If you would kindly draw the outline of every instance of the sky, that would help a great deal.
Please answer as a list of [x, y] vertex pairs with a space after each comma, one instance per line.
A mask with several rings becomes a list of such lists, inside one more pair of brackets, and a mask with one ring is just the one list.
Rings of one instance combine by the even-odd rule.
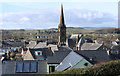
[[70, 0], [69, 2], [65, 0], [64, 1], [62, 0], [61, 1], [57, 0], [50, 0], [52, 1], [46, 0], [28, 0], [30, 1], [24, 0], [0, 0], [0, 28], [5, 29], [42, 29], [57, 28], [59, 24], [60, 20], [60, 10], [61, 2], [63, 5], [65, 19], [65, 23], [67, 27], [117, 27], [118, 25], [118, 1], [116, 0], [83, 0]]

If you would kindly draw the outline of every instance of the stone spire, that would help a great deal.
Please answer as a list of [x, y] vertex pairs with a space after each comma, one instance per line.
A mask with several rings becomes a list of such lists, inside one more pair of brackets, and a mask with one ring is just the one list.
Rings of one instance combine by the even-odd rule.
[[59, 37], [58, 45], [66, 45], [66, 26], [64, 22], [64, 18], [63, 9], [63, 5], [61, 3], [61, 10], [60, 23], [58, 27]]

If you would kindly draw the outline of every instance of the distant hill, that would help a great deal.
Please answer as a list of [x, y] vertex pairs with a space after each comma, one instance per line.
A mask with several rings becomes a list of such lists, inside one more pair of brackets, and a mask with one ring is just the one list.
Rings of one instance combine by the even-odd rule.
[[[116, 28], [114, 27], [67, 27], [67, 29], [103, 29], [112, 28]], [[50, 30], [58, 30], [58, 28], [49, 28], [51, 29], [47, 29]]]
[[[85, 28], [79, 27], [67, 27], [67, 29], [83, 29]], [[58, 30], [58, 28], [49, 28], [51, 29], [47, 29], [50, 30]]]
[[112, 34], [120, 34], [120, 28], [109, 28], [105, 27], [107, 28], [103, 27], [104, 28], [100, 27], [102, 28], [97, 28], [93, 27], [95, 28], [89, 27], [82, 28], [78, 27], [74, 28], [76, 27], [71, 27], [67, 29], [67, 32], [71, 34], [76, 33], [83, 33], [96, 34], [109, 34], [107, 33]]
[[116, 28], [114, 27], [82, 27], [85, 29], [103, 29], [112, 28]]
[[[82, 33], [86, 34], [84, 33], [89, 34], [109, 34], [107, 33], [114, 34], [120, 34], [120, 28], [106, 28], [108, 27], [105, 28], [104, 26], [104, 30], [102, 27], [98, 29], [99, 28], [96, 29], [92, 27], [67, 27], [67, 30], [66, 30], [68, 34], [78, 34]], [[12, 33], [12, 34], [16, 33], [18, 36], [19, 34], [24, 32], [25, 33], [29, 32], [33, 33], [37, 33], [38, 32], [38, 29], [33, 29], [34, 30], [30, 29], [32, 30], [18, 29], [20, 30], [3, 30], [4, 33]], [[52, 28], [50, 29], [39, 29], [39, 30], [44, 31], [48, 31], [46, 30], [50, 31], [54, 31], [52, 30], [58, 31], [58, 28]], [[101, 30], [101, 28], [102, 28], [102, 29]]]
[[95, 30], [94, 34], [95, 33], [102, 33], [100, 34], [109, 33], [120, 34], [120, 28], [109, 28], [105, 29], [99, 29]]

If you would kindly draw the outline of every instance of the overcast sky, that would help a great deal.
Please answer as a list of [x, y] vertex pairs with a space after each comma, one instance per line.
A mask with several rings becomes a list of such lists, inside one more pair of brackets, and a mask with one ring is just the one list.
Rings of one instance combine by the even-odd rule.
[[29, 2], [26, 0], [0, 0], [0, 9], [1, 7], [0, 14], [0, 24], [2, 29], [41, 29], [56, 28], [58, 27], [60, 18], [60, 6], [62, 2], [64, 8], [65, 22], [65, 23], [67, 27], [117, 27], [118, 25], [118, 18], [117, 20], [118, 12], [118, 1], [116, 0], [72, 0], [68, 2], [65, 0], [64, 1], [62, 0], [61, 1], [57, 0], [53, 0], [49, 1], [50, 0], [44, 0], [44, 3], [43, 0], [29, 0]]

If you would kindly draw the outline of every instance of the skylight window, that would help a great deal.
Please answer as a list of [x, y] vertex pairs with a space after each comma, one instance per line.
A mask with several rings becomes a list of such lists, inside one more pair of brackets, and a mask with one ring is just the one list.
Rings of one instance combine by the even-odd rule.
[[30, 71], [31, 72], [37, 72], [37, 63], [33, 62], [32, 62], [30, 66], [31, 66]]
[[23, 63], [17, 63], [16, 68], [16, 72], [22, 72]]
[[29, 72], [29, 69], [30, 63], [24, 63], [23, 70], [23, 72]]

